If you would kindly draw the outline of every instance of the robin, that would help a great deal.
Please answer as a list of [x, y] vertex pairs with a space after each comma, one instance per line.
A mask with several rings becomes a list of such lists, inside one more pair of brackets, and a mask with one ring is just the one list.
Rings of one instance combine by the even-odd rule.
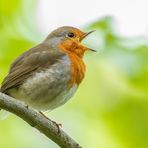
[[52, 110], [64, 104], [73, 96], [84, 77], [85, 73], [85, 65], [83, 61], [83, 56], [85, 51], [89, 50], [96, 51], [86, 47], [82, 45], [81, 41], [92, 32], [85, 33], [78, 29], [73, 27], [68, 26], [64, 26], [57, 29], [50, 33], [44, 41], [38, 45], [28, 50], [21, 55], [13, 62], [11, 66], [8, 74], [2, 83], [1, 92], [11, 96], [16, 99], [21, 100], [29, 106], [39, 111]]

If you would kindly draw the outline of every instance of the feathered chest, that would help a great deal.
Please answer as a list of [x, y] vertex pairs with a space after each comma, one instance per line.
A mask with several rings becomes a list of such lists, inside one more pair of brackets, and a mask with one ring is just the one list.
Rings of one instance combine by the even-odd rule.
[[69, 58], [70, 58], [71, 66], [70, 65], [71, 69], [71, 77], [69, 83], [71, 85], [75, 85], [75, 84], [79, 85], [83, 79], [85, 74], [85, 65], [82, 59], [77, 56], [73, 54], [68, 54]]
[[70, 65], [71, 77], [69, 81], [70, 86], [75, 85], [75, 84], [79, 85], [84, 77], [85, 73], [85, 65], [82, 58], [83, 58], [84, 52], [83, 48], [78, 46], [73, 42], [66, 41], [61, 44], [59, 44], [59, 49], [63, 52], [69, 57]]

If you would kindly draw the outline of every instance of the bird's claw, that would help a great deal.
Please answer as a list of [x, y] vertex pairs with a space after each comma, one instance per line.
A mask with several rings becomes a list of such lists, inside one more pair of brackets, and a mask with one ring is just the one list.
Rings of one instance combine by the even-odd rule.
[[62, 128], [62, 124], [60, 123], [58, 123], [50, 119], [41, 112], [38, 112], [48, 120], [53, 122], [53, 124], [55, 124], [58, 130], [58, 133], [60, 133], [60, 128]]
[[58, 130], [58, 133], [60, 133], [60, 128], [62, 128], [62, 124], [61, 123], [57, 123], [54, 121], [52, 121], [56, 126]]

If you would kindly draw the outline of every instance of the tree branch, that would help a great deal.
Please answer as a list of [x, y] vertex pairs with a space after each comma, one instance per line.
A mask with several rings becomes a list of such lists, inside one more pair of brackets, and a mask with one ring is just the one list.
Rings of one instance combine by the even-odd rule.
[[77, 143], [61, 129], [59, 129], [49, 118], [49, 120], [45, 117], [39, 113], [29, 108], [28, 108], [19, 101], [13, 98], [2, 93], [0, 93], [0, 108], [8, 111], [13, 113], [21, 118], [33, 127], [37, 129], [42, 133], [45, 135], [57, 144], [62, 148], [81, 148], [81, 146]]

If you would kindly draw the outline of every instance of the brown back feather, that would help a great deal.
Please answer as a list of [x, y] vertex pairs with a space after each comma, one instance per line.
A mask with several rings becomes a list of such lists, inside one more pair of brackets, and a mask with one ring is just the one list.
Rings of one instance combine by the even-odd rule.
[[7, 93], [8, 90], [12, 88], [17, 87], [23, 83], [27, 78], [31, 76], [34, 72], [39, 71], [44, 67], [50, 67], [50, 65], [54, 64], [57, 60], [61, 59], [61, 57], [65, 56], [65, 54], [56, 50], [51, 50], [51, 48], [47, 45], [43, 43], [37, 46], [33, 48], [32, 48], [21, 55], [13, 62], [11, 66], [8, 74], [2, 83], [1, 90], [1, 92], [6, 93]]

